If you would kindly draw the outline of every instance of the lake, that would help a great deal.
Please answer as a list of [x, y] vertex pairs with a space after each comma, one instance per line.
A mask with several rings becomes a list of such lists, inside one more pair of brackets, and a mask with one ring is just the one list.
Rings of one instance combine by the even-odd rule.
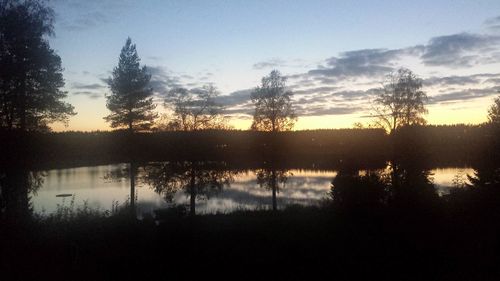
[[[135, 167], [135, 202], [138, 217], [145, 213], [150, 213], [155, 209], [171, 207], [177, 205], [190, 206], [190, 194], [184, 186], [192, 180], [197, 181], [196, 196], [196, 214], [217, 213], [227, 213], [238, 210], [272, 209], [273, 193], [268, 183], [270, 178], [276, 178], [276, 204], [279, 209], [291, 204], [310, 205], [317, 205], [327, 198], [331, 183], [337, 172], [333, 170], [328, 171], [310, 170], [294, 170], [267, 172], [263, 169], [238, 171], [208, 170], [204, 173], [186, 169], [171, 169], [153, 165], [152, 167]], [[33, 210], [39, 214], [48, 214], [57, 210], [58, 206], [69, 206], [73, 204], [75, 208], [86, 204], [90, 207], [108, 211], [114, 206], [120, 206], [130, 201], [131, 195], [130, 166], [126, 164], [115, 164], [50, 170], [42, 172], [44, 181], [38, 189], [30, 194]], [[472, 175], [474, 170], [470, 168], [440, 168], [431, 170], [431, 177], [439, 195], [447, 194], [452, 187], [454, 178], [467, 179], [467, 174]]]

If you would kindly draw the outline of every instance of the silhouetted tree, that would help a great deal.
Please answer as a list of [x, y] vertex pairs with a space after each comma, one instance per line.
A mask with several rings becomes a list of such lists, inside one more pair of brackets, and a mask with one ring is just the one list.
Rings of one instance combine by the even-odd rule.
[[50, 46], [46, 36], [53, 35], [54, 10], [45, 6], [42, 1], [21, 1], [5, 0], [0, 2], [0, 126], [9, 129], [19, 129], [23, 131], [32, 130], [49, 130], [48, 124], [54, 122], [67, 122], [68, 118], [75, 114], [71, 105], [62, 101], [67, 96], [66, 92], [60, 90], [64, 85], [60, 58]]
[[150, 185], [155, 191], [163, 196], [167, 202], [172, 202], [175, 194], [180, 190], [185, 190], [190, 197], [190, 215], [196, 215], [196, 199], [208, 198], [212, 194], [220, 191], [224, 186], [228, 186], [234, 180], [232, 172], [216, 167], [205, 162], [198, 162], [184, 161], [182, 162], [173, 162], [153, 164], [146, 167], [145, 182]]
[[118, 66], [114, 68], [111, 78], [107, 80], [112, 94], [106, 96], [107, 100], [106, 106], [111, 112], [111, 114], [103, 118], [110, 123], [112, 128], [126, 127], [131, 132], [138, 130], [148, 130], [152, 126], [153, 122], [157, 115], [154, 111], [156, 107], [153, 101], [153, 94], [152, 90], [149, 86], [151, 75], [148, 74], [146, 66], [140, 67], [140, 59], [137, 53], [135, 44], [132, 44], [131, 38], [127, 38], [126, 42], [120, 53]]
[[488, 111], [488, 119], [489, 123], [494, 125], [498, 127], [499, 125], [500, 127], [500, 96], [499, 96], [494, 99], [494, 102], [490, 107]]
[[422, 79], [418, 78], [410, 69], [401, 68], [396, 72], [387, 75], [386, 80], [383, 85], [381, 92], [375, 100], [375, 104], [373, 109], [376, 125], [384, 128], [391, 133], [403, 126], [414, 125], [424, 125], [426, 122], [422, 115], [427, 113], [424, 103], [427, 98], [426, 93], [421, 90], [422, 86]]
[[207, 129], [221, 129], [226, 128], [224, 116], [222, 114], [222, 105], [216, 102], [215, 100], [219, 93], [214, 85], [206, 85], [199, 89], [188, 90], [184, 88], [175, 88], [170, 91], [164, 105], [172, 107], [173, 111], [174, 111], [172, 120], [167, 120], [167, 124], [162, 127], [167, 130], [174, 130], [191, 131]]
[[255, 106], [253, 121], [251, 128], [254, 130], [276, 132], [290, 130], [292, 129], [297, 118], [293, 108], [291, 98], [293, 94], [291, 91], [286, 89], [286, 77], [282, 77], [279, 71], [273, 70], [269, 75], [262, 78], [261, 85], [254, 90], [251, 95], [251, 99]]
[[500, 169], [495, 166], [483, 165], [482, 167], [476, 168], [473, 175], [467, 175], [468, 180], [471, 183], [466, 185], [470, 187], [481, 188], [488, 188], [492, 187], [500, 191]]
[[360, 175], [358, 170], [340, 170], [332, 181], [330, 196], [335, 206], [345, 209], [359, 209], [363, 208], [372, 209], [380, 206], [386, 202], [387, 198], [388, 185], [387, 180], [382, 177], [378, 172], [368, 172], [364, 175]]
[[15, 222], [19, 222], [24, 219], [29, 218], [32, 213], [31, 199], [29, 193], [37, 191], [43, 184], [45, 175], [43, 172], [29, 171], [26, 167], [16, 166], [0, 170], [0, 219], [4, 219], [11, 220]]
[[393, 206], [401, 210], [414, 211], [418, 212], [423, 210], [430, 211], [435, 207], [439, 198], [429, 170], [417, 165], [407, 164], [391, 163], [390, 176], [390, 201]]

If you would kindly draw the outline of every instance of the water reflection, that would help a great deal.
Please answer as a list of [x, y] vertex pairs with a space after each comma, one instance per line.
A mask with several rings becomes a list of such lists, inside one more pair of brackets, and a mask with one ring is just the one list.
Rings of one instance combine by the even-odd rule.
[[32, 214], [33, 210], [31, 196], [36, 196], [37, 192], [43, 184], [45, 175], [43, 172], [30, 171], [24, 168], [18, 167], [17, 168], [5, 169], [0, 172], [0, 207], [1, 212], [0, 214], [2, 219], [22, 220], [28, 217]]
[[[66, 204], [74, 197], [75, 205], [82, 205], [85, 200], [90, 208], [111, 209], [113, 204], [125, 204], [133, 199], [137, 214], [150, 213], [155, 209], [179, 205], [188, 207], [191, 212], [202, 213], [230, 212], [245, 209], [277, 209], [291, 204], [312, 205], [318, 204], [328, 197], [332, 186], [332, 181], [338, 174], [333, 170], [322, 170], [273, 169], [267, 167], [259, 169], [235, 170], [221, 163], [209, 163], [173, 162], [163, 163], [136, 164], [135, 168], [128, 164], [106, 165], [52, 170], [42, 173], [19, 169], [1, 172], [0, 181], [2, 188], [2, 216], [8, 211], [19, 213], [29, 213], [31, 209], [37, 214], [56, 212], [57, 205]], [[454, 177], [460, 172], [467, 184], [471, 184], [466, 175], [474, 176], [474, 170], [467, 168], [452, 168], [428, 170], [419, 174], [401, 168], [392, 176], [398, 186], [412, 186], [404, 183], [420, 183], [427, 187], [432, 182], [438, 195], [448, 194], [454, 185]], [[389, 170], [367, 171], [348, 171], [344, 169], [339, 172], [344, 179], [353, 175], [376, 175], [390, 177]], [[401, 198], [413, 196], [410, 189], [398, 191]], [[131, 170], [133, 174], [135, 185], [131, 185]], [[486, 172], [481, 172], [480, 178], [487, 178]], [[56, 197], [70, 194], [71, 197]]]
[[183, 161], [181, 162], [173, 162], [152, 164], [145, 167], [145, 174], [144, 181], [148, 184], [170, 204], [173, 200], [175, 194], [180, 191], [184, 191], [189, 195], [190, 201], [189, 203], [190, 215], [196, 215], [196, 200], [209, 199], [211, 196], [221, 192], [224, 187], [229, 187], [230, 183], [234, 181], [234, 175], [238, 172], [227, 170], [223, 163], [211, 162], [201, 162]]
[[260, 186], [272, 191], [272, 210], [275, 211], [277, 210], [277, 194], [280, 190], [280, 184], [283, 190], [289, 176], [294, 175], [286, 170], [274, 168], [275, 167], [271, 167], [263, 169], [257, 170], [255, 173], [257, 178], [257, 182]]

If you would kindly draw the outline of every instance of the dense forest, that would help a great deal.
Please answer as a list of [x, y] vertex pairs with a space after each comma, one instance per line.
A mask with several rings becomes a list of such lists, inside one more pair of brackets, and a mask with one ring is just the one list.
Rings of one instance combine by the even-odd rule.
[[[361, 166], [378, 166], [394, 158], [393, 154], [409, 147], [413, 153], [418, 153], [425, 157], [431, 166], [461, 165], [471, 165], [484, 160], [484, 151], [495, 139], [489, 126], [481, 125], [451, 125], [449, 126], [416, 126], [400, 131], [392, 138], [382, 129], [347, 129], [292, 131], [280, 132], [276, 134], [254, 131], [218, 130], [178, 131], [147, 133], [137, 133], [131, 138], [125, 131], [105, 132], [72, 132], [50, 133], [32, 133], [21, 143], [18, 135], [14, 133], [0, 133], [0, 142], [3, 150], [2, 165], [9, 165], [11, 161], [18, 161], [20, 153], [26, 153], [30, 156], [27, 164], [37, 167], [50, 166], [73, 166], [103, 163], [129, 162], [131, 158], [140, 161], [195, 160], [222, 160], [233, 164], [256, 165], [273, 157], [293, 167], [306, 167], [318, 166], [336, 167], [342, 160]], [[20, 145], [24, 145], [24, 150], [19, 150]]]

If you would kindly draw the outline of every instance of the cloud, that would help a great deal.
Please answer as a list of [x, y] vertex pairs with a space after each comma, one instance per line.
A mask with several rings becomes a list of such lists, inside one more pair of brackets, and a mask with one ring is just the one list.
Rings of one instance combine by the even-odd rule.
[[147, 56], [146, 59], [153, 61], [159, 61], [163, 60], [163, 58], [158, 56]]
[[69, 31], [80, 31], [89, 29], [104, 25], [119, 18], [123, 11], [128, 7], [133, 4], [133, 1], [128, 1], [110, 0], [106, 1], [90, 0], [83, 1], [77, 0], [56, 0], [54, 7], [57, 19], [56, 24], [62, 28]]
[[486, 80], [482, 83], [490, 83], [498, 85], [500, 85], [500, 78], [490, 78]]
[[492, 50], [495, 50], [495, 46], [500, 43], [500, 36], [475, 34], [469, 33], [460, 33], [457, 34], [442, 36], [431, 38], [429, 42], [425, 47], [425, 52], [421, 57], [423, 63], [428, 66], [445, 66], [454, 68], [461, 67], [469, 67], [483, 63], [492, 63], [500, 61], [496, 55], [492, 55]]
[[233, 92], [228, 95], [224, 95], [220, 96], [217, 97], [216, 102], [228, 107], [246, 104], [250, 102], [250, 96], [253, 89], [245, 89]]
[[258, 70], [262, 69], [271, 68], [275, 68], [282, 67], [286, 65], [286, 63], [284, 60], [277, 58], [273, 58], [266, 61], [262, 61], [254, 64], [253, 67], [254, 69], [258, 69]]
[[500, 31], [500, 16], [496, 16], [498, 17], [495, 17], [488, 19], [484, 22], [484, 25], [489, 29], [493, 31]]
[[312, 116], [335, 115], [341, 115], [352, 114], [358, 112], [363, 108], [356, 106], [309, 106], [307, 107], [301, 106], [296, 108], [296, 113], [300, 116]]
[[147, 66], [147, 70], [151, 75], [150, 85], [153, 89], [154, 93], [159, 96], [165, 96], [169, 90], [173, 88], [182, 87], [179, 76], [172, 75], [172, 73], [163, 67], [159, 66]]
[[99, 98], [104, 97], [104, 94], [91, 91], [72, 91], [71, 93], [74, 95], [81, 95], [86, 96], [91, 99], [95, 99]]
[[332, 82], [342, 79], [365, 77], [375, 77], [384, 75], [393, 70], [396, 65], [395, 62], [403, 56], [420, 54], [424, 48], [421, 46], [416, 46], [414, 47], [399, 49], [367, 49], [351, 51], [341, 53], [339, 57], [332, 57], [326, 60], [326, 66], [319, 66], [318, 68], [310, 70], [307, 74], [314, 75], [325, 76], [330, 78]]
[[498, 95], [498, 91], [500, 90], [500, 86], [496, 86], [487, 88], [477, 89], [479, 88], [462, 90], [444, 94], [437, 95], [435, 96], [429, 97], [429, 104], [434, 104], [454, 102], [461, 102], [469, 100], [474, 99], [485, 97]]
[[309, 95], [313, 94], [330, 93], [339, 89], [340, 89], [340, 87], [334, 86], [319, 86], [321, 87], [307, 88], [308, 89], [295, 90], [292, 92], [296, 95]]
[[480, 78], [479, 80], [478, 77], [474, 76], [449, 76], [447, 77], [432, 77], [428, 78], [423, 81], [424, 86], [439, 86], [460, 85], [475, 84], [480, 82]]
[[262, 69], [273, 69], [285, 67], [306, 67], [307, 64], [305, 60], [299, 59], [292, 59], [286, 60], [279, 58], [273, 58], [266, 60], [256, 63], [253, 65], [253, 69], [261, 70]]
[[106, 88], [106, 86], [101, 84], [96, 83], [92, 84], [84, 84], [77, 82], [73, 83], [72, 84], [72, 88], [80, 90], [97, 90], [101, 89]]

